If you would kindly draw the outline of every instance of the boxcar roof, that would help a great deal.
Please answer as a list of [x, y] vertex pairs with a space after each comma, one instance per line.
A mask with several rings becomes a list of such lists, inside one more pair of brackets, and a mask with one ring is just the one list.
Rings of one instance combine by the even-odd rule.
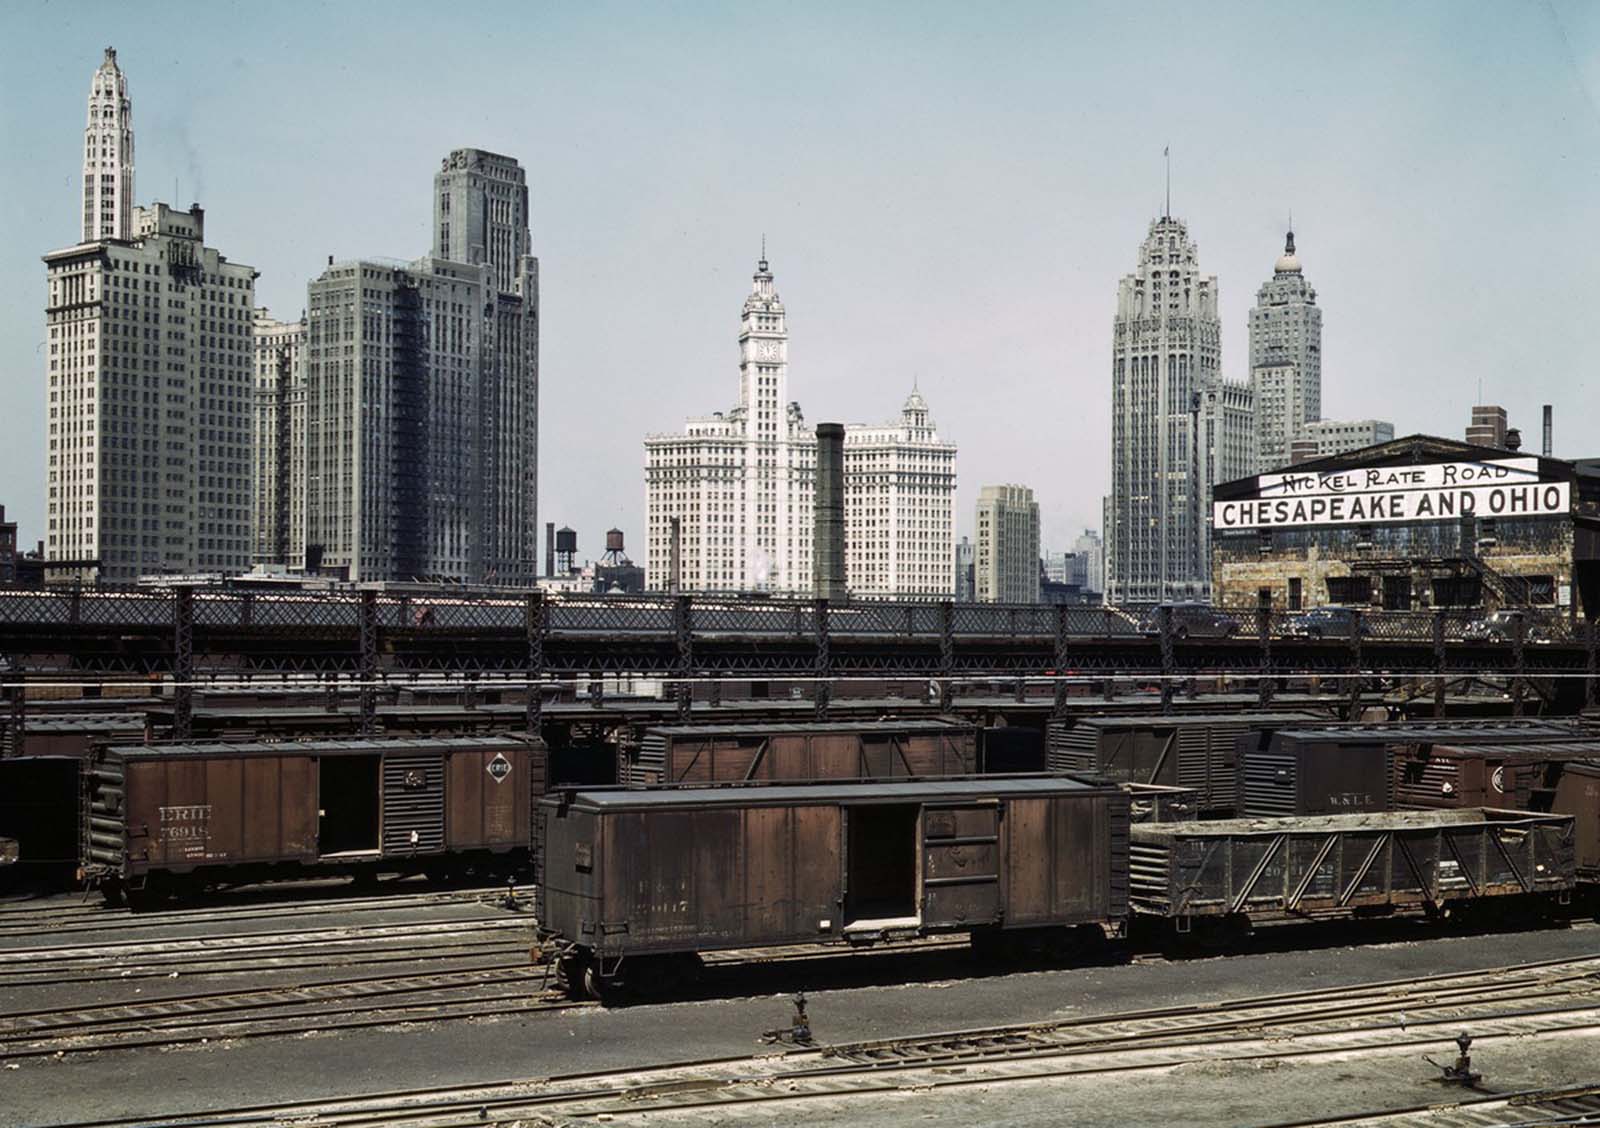
[[1461, 745], [1435, 744], [1432, 753], [1477, 757], [1493, 757], [1549, 759], [1600, 759], [1600, 736], [1590, 740], [1476, 743]]
[[143, 731], [144, 721], [142, 715], [106, 714], [85, 714], [47, 714], [40, 716], [29, 716], [25, 722], [25, 731], [29, 733], [72, 731], [97, 731], [114, 730]]
[[[851, 803], [940, 802], [1084, 792], [1116, 792], [1115, 786], [1060, 775], [1001, 778], [949, 779], [902, 782], [866, 782], [840, 781], [794, 785], [766, 783], [757, 785], [710, 788], [675, 788], [652, 790], [613, 788], [579, 790], [571, 797], [574, 806], [607, 809], [677, 806], [693, 807]], [[543, 799], [546, 804], [560, 802], [560, 795], [550, 794]]]
[[1073, 727], [1112, 728], [1127, 727], [1207, 726], [1244, 723], [1249, 724], [1283, 724], [1312, 721], [1326, 723], [1326, 717], [1304, 711], [1268, 713], [1211, 713], [1199, 714], [1094, 716], [1081, 718], [1072, 723]]
[[660, 733], [676, 737], [749, 735], [756, 736], [797, 733], [836, 734], [845, 733], [958, 732], [977, 728], [974, 724], [934, 718], [916, 718], [904, 720], [882, 720], [855, 722], [834, 722], [812, 723], [792, 721], [737, 723], [713, 725], [662, 725], [649, 727], [645, 733]]
[[1544, 813], [1474, 808], [1462, 808], [1395, 811], [1312, 816], [1239, 818], [1222, 820], [1146, 823], [1136, 824], [1130, 828], [1134, 838], [1148, 840], [1156, 839], [1225, 837], [1231, 835], [1298, 833], [1328, 833], [1354, 831], [1418, 829], [1449, 825], [1513, 822], [1527, 820], [1548, 821], [1571, 817]]
[[211, 758], [244, 756], [374, 754], [388, 752], [409, 752], [506, 750], [524, 746], [523, 742], [511, 737], [458, 738], [409, 738], [290, 741], [270, 743], [244, 742], [217, 742], [115, 746], [108, 749], [109, 754], [125, 758]]
[[1474, 722], [1329, 726], [1278, 729], [1276, 739], [1346, 743], [1397, 743], [1418, 742], [1440, 744], [1455, 742], [1478, 744], [1488, 741], [1507, 743], [1526, 741], [1542, 743], [1554, 740], [1570, 740], [1581, 735], [1576, 726], [1545, 720], [1494, 720]]

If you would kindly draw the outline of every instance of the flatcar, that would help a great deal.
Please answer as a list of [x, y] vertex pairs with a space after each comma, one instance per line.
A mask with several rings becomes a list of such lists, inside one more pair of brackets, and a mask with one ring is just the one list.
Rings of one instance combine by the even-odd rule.
[[813, 943], [862, 944], [955, 931], [971, 931], [975, 949], [992, 954], [1019, 947], [1058, 951], [1120, 929], [1125, 919], [1129, 795], [1114, 786], [1062, 777], [1038, 776], [905, 782], [856, 782], [691, 789], [598, 789], [545, 795], [538, 812], [540, 860], [535, 906], [559, 979], [575, 994], [607, 995], [673, 976], [708, 950]]
[[1159, 717], [1145, 716], [1111, 716], [1083, 718], [1071, 723], [1053, 722], [1049, 727], [1047, 762], [1051, 771], [1091, 773], [1124, 782], [1187, 787], [1196, 790], [1203, 814], [1232, 813], [1236, 800], [1236, 748], [1242, 735], [1269, 734], [1281, 727], [1327, 723], [1309, 712], [1292, 711], [1275, 713], [1200, 714]]
[[906, 720], [796, 724], [692, 725], [660, 726], [647, 729], [636, 747], [623, 746], [618, 769], [618, 781], [631, 786], [757, 781], [761, 782], [942, 777], [974, 774], [979, 770], [978, 729], [972, 725], [939, 720]]
[[543, 748], [518, 738], [392, 739], [263, 744], [207, 744], [107, 747], [93, 763], [92, 794], [82, 847], [83, 877], [101, 888], [109, 901], [152, 895], [165, 888], [333, 873], [369, 873], [379, 869], [444, 873], [469, 865], [517, 870], [528, 864], [532, 801], [543, 789]]

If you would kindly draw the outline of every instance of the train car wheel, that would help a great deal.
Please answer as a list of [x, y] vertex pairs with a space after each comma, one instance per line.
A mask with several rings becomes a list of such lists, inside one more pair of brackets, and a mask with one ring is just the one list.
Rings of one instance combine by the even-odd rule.
[[103, 903], [107, 908], [122, 908], [128, 905], [125, 887], [120, 879], [109, 878], [100, 882], [99, 889]]

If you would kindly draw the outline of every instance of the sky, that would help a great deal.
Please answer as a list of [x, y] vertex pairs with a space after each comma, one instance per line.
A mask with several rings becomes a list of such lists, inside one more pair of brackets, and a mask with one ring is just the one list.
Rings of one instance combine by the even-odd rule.
[[133, 101], [138, 201], [204, 205], [208, 245], [259, 270], [257, 302], [292, 320], [327, 256], [413, 258], [429, 250], [432, 176], [449, 150], [472, 145], [515, 156], [527, 170], [542, 303], [539, 519], [577, 528], [581, 557], [598, 556], [606, 527], [622, 527], [636, 561], [644, 556], [643, 439], [737, 400], [737, 323], [763, 237], [790, 324], [790, 391], [810, 422], [891, 420], [917, 383], [943, 435], [959, 444], [957, 531], [970, 535], [980, 486], [1015, 481], [1036, 491], [1047, 552], [1065, 549], [1099, 518], [1109, 480], [1111, 335], [1117, 285], [1163, 202], [1163, 147], [1171, 147], [1172, 209], [1198, 242], [1201, 270], [1219, 276], [1224, 375], [1247, 379], [1247, 312], [1279, 253], [1291, 210], [1301, 262], [1323, 309], [1323, 414], [1390, 419], [1398, 431], [1461, 436], [1473, 402], [1501, 403], [1536, 447], [1541, 404], [1554, 404], [1557, 456], [1600, 456], [1600, 266], [1600, 3], [1092, 3], [407, 3], [47, 3], [7, 0], [0, 11], [0, 499], [26, 545], [44, 536], [46, 252], [77, 242], [85, 99], [104, 46], [116, 46]]

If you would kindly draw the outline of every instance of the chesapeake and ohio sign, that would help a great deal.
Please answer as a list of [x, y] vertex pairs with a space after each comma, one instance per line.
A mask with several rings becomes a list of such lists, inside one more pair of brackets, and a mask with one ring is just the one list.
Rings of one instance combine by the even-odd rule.
[[1259, 476], [1255, 498], [1214, 502], [1213, 525], [1215, 530], [1431, 521], [1464, 517], [1515, 517], [1560, 514], [1570, 511], [1569, 483], [1540, 481], [1536, 457], [1487, 462], [1458, 462], [1361, 468], [1322, 472], [1268, 474]]

